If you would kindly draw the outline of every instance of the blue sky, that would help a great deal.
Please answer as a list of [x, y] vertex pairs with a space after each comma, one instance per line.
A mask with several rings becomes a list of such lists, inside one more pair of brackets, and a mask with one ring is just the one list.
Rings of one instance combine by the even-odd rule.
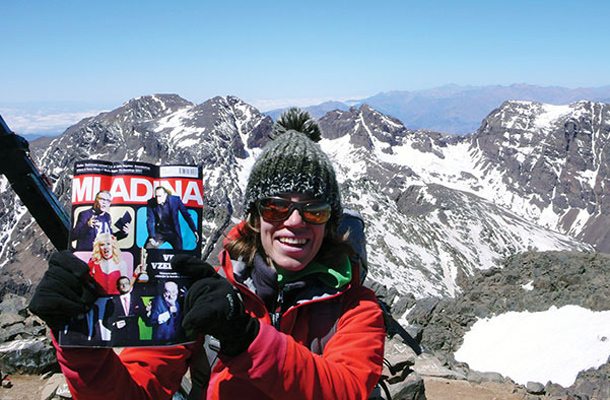
[[155, 93], [176, 93], [188, 100], [198, 103], [217, 95], [235, 95], [263, 109], [290, 103], [305, 105], [331, 99], [361, 98], [392, 90], [423, 90], [447, 84], [478, 85], [525, 83], [543, 86], [594, 87], [610, 84], [610, 23], [610, 1], [525, 1], [359, 1], [185, 1], [172, 3], [165, 1], [26, 1], [0, 0], [0, 78], [0, 107], [17, 104], [56, 104], [58, 109], [114, 108], [133, 97]]

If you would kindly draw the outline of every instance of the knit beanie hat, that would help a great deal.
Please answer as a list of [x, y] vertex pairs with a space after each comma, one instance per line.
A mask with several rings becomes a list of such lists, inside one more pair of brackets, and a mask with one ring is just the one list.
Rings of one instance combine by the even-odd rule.
[[311, 196], [316, 199], [326, 201], [331, 205], [332, 213], [328, 225], [335, 229], [342, 212], [340, 193], [334, 170], [328, 157], [315, 142], [320, 139], [320, 131], [318, 126], [308, 113], [295, 108], [287, 111], [281, 115], [275, 125], [271, 136], [272, 141], [267, 144], [262, 153], [255, 163], [249, 176], [245, 198], [245, 206], [246, 212], [251, 212], [257, 201], [267, 197], [276, 196], [285, 193], [299, 193]]

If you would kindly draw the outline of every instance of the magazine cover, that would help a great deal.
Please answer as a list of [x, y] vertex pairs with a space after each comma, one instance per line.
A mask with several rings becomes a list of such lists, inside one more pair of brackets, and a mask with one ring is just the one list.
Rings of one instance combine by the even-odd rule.
[[171, 259], [177, 254], [188, 254], [201, 257], [201, 224], [203, 201], [202, 170], [200, 166], [184, 165], [155, 165], [137, 162], [114, 162], [88, 160], [75, 163], [72, 193], [70, 248], [76, 256], [88, 264], [91, 277], [100, 295], [90, 312], [73, 319], [59, 334], [59, 343], [63, 346], [111, 347], [172, 345], [188, 341], [181, 325], [183, 299], [192, 281], [172, 270]]

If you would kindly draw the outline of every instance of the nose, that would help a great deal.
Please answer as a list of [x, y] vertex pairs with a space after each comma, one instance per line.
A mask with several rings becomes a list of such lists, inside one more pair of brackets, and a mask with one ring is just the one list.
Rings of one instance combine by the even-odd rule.
[[294, 209], [288, 218], [284, 221], [284, 225], [287, 226], [301, 226], [305, 224], [305, 222], [302, 217], [299, 211], [300, 210]]

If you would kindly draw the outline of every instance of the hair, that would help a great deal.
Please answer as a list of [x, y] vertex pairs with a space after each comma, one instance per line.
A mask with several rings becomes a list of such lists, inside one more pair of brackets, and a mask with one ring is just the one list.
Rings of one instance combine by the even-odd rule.
[[172, 195], [172, 192], [167, 188], [163, 186], [156, 186], [154, 190], [155, 194], [158, 190], [163, 190], [168, 195]]
[[112, 199], [112, 195], [110, 191], [106, 190], [100, 190], [100, 191], [96, 193], [93, 207], [94, 209], [98, 207], [99, 203], [99, 195], [102, 194], [107, 194], [111, 196]]
[[130, 284], [131, 286], [131, 279], [128, 277], [123, 275], [118, 278], [117, 277], [116, 285], [118, 290], [119, 286], [119, 282], [126, 279]]
[[115, 237], [108, 233], [104, 233], [97, 235], [94, 241], [93, 246], [93, 252], [90, 258], [99, 263], [104, 259], [101, 254], [100, 246], [101, 240], [109, 240], [113, 247], [113, 254], [112, 259], [117, 265], [120, 261], [121, 252], [117, 241]]
[[[256, 252], [266, 258], [266, 254], [262, 245], [260, 234], [260, 216], [257, 209], [255, 208], [249, 212], [243, 225], [239, 227], [238, 237], [224, 245], [232, 259], [237, 259], [242, 258], [248, 265], [252, 265]], [[341, 236], [337, 236], [334, 226], [326, 224], [324, 238], [321, 246], [317, 254], [315, 255], [314, 260], [326, 265], [338, 264], [343, 261], [344, 256], [350, 256], [355, 252], [348, 242], [349, 231]]]

